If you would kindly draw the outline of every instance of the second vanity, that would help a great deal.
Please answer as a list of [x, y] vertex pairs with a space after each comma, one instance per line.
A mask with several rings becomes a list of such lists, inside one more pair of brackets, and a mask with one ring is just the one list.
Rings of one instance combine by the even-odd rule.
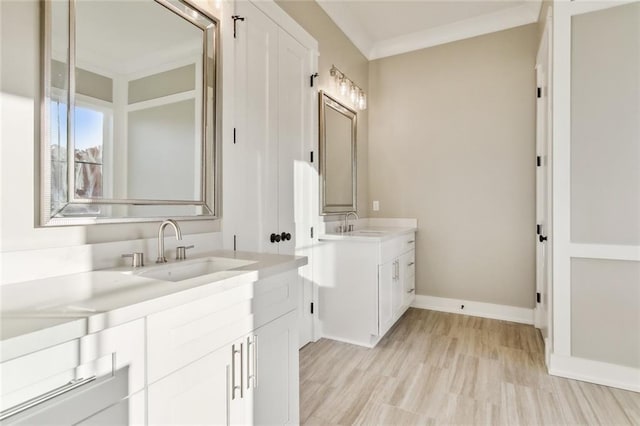
[[415, 236], [417, 221], [413, 219], [363, 219], [352, 232], [326, 232], [319, 235], [319, 244], [316, 257], [317, 264], [327, 266], [314, 269], [319, 272], [314, 277], [318, 286], [319, 304], [318, 322], [323, 337], [373, 348], [415, 300]]
[[[1, 415], [4, 424], [55, 422], [67, 424], [298, 424], [298, 391], [297, 294], [299, 282], [297, 268], [307, 263], [304, 257], [248, 253], [218, 250], [184, 262], [139, 268], [119, 268], [76, 274], [2, 286], [2, 320], [0, 350], [2, 382]], [[184, 279], [171, 273], [196, 275]]]

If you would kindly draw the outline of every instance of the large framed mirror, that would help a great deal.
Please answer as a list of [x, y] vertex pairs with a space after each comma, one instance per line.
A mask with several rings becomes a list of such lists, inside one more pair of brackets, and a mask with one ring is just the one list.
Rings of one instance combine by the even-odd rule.
[[217, 188], [219, 172], [216, 138], [216, 84], [217, 24], [215, 19], [186, 0], [43, 0], [43, 88], [41, 109], [40, 194], [41, 226], [47, 226], [118, 222], [138, 222], [170, 217], [186, 220], [217, 217]]
[[357, 113], [323, 91], [319, 91], [319, 117], [320, 185], [320, 214], [325, 215], [356, 212], [356, 200], [357, 172], [356, 167]]

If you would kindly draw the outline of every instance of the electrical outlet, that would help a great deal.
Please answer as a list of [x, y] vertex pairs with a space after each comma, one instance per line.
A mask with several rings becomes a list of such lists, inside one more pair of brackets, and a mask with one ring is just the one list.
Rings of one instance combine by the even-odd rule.
[[374, 200], [373, 203], [373, 211], [379, 211], [380, 207], [379, 201], [378, 200]]

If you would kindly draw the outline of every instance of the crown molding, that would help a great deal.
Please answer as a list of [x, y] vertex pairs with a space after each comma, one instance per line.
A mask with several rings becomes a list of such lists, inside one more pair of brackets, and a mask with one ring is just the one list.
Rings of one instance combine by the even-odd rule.
[[373, 48], [373, 43], [370, 37], [362, 27], [356, 17], [354, 17], [350, 9], [346, 7], [343, 2], [328, 0], [316, 0], [319, 6], [328, 14], [330, 18], [343, 32], [361, 53], [370, 61], [369, 54]]
[[537, 22], [542, 4], [542, 0], [536, 0], [495, 12], [437, 27], [389, 39], [373, 42], [349, 9], [341, 2], [326, 0], [316, 0], [319, 5], [368, 60], [372, 60], [400, 54], [503, 30]]
[[382, 58], [434, 46], [516, 27], [538, 21], [541, 6], [541, 2], [530, 2], [523, 5], [506, 9], [434, 28], [382, 41], [375, 43], [368, 56], [370, 60]]

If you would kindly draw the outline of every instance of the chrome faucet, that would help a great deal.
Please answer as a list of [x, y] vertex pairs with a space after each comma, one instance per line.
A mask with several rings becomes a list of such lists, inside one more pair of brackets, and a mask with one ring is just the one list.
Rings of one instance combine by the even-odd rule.
[[164, 230], [167, 225], [171, 225], [174, 229], [177, 240], [182, 240], [182, 236], [181, 231], [176, 221], [172, 219], [165, 219], [160, 225], [158, 233], [158, 255], [155, 263], [166, 263], [167, 259], [164, 252]]
[[344, 232], [350, 232], [354, 230], [354, 226], [353, 224], [349, 225], [348, 222], [349, 216], [352, 215], [356, 217], [354, 218], [358, 221], [359, 217], [356, 212], [352, 212], [345, 213], [344, 224]]

